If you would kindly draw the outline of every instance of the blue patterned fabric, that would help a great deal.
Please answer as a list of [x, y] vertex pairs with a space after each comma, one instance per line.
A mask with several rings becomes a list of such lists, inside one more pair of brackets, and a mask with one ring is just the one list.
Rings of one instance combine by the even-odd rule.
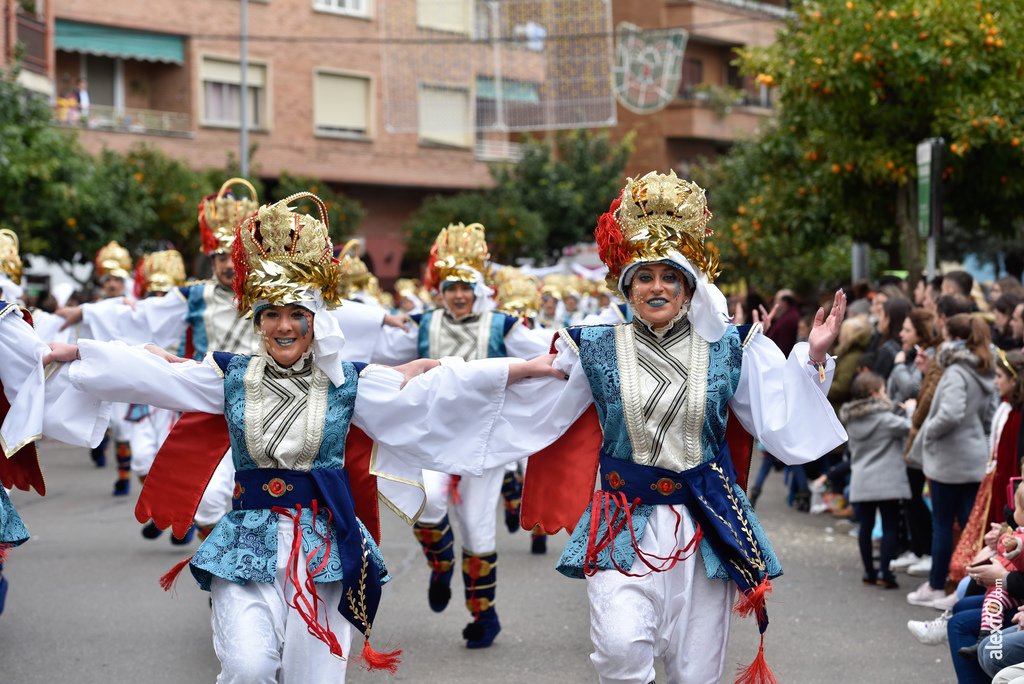
[[205, 284], [197, 284], [180, 288], [188, 303], [188, 311], [186, 319], [193, 332], [192, 341], [195, 352], [193, 358], [198, 361], [202, 360], [206, 353], [209, 345], [203, 316], [205, 312], [206, 302], [203, 295]]
[[[568, 330], [579, 349], [579, 356], [590, 386], [604, 435], [602, 453], [620, 460], [633, 461], [633, 451], [625, 423], [615, 341], [615, 326], [588, 326]], [[731, 324], [722, 339], [709, 345], [709, 361], [705, 418], [702, 434], [702, 462], [712, 461], [724, 444], [729, 402], [738, 385], [742, 359], [742, 340], [736, 327]], [[568, 577], [582, 578], [591, 522], [591, 511], [589, 507], [577, 524], [557, 564], [557, 570]], [[598, 555], [598, 567], [603, 570], [631, 567], [635, 557], [629, 530], [624, 528], [613, 540], [615, 565], [609, 546]], [[782, 569], [761, 525], [740, 488], [735, 486], [761, 549], [769, 576], [781, 576]], [[708, 577], [729, 580], [729, 574], [707, 540], [702, 540], [700, 548]], [[641, 503], [633, 513], [633, 534], [639, 544], [654, 506]], [[598, 535], [606, 533], [607, 523], [602, 519]], [[615, 513], [615, 523], [625, 516], [620, 510]]]
[[13, 504], [10, 500], [4, 488], [0, 485], [0, 544], [8, 544], [14, 546], [18, 546], [29, 539], [29, 534]]
[[[242, 584], [247, 581], [274, 582], [277, 561], [277, 531], [279, 515], [268, 509], [231, 511], [219, 523], [193, 556], [190, 568], [200, 587], [208, 591], [213, 575]], [[358, 382], [358, 367], [344, 361], [345, 382], [340, 388], [329, 383], [327, 409], [321, 445], [311, 467], [315, 469], [344, 468], [345, 444], [354, 408]], [[236, 470], [252, 470], [258, 467], [249, 454], [244, 432], [245, 396], [243, 380], [251, 357], [218, 352], [213, 355], [214, 360], [224, 373], [225, 412], [230, 434], [233, 459]], [[331, 544], [330, 556], [323, 570], [313, 577], [317, 583], [342, 580], [341, 563], [337, 550], [337, 535], [333, 521], [328, 532], [325, 512], [321, 512], [314, 522], [311, 510], [304, 508], [300, 518], [303, 550], [308, 554], [308, 570], [313, 571], [324, 559], [324, 549], [312, 552], [324, 543], [322, 536], [329, 533]], [[380, 550], [360, 520], [360, 531], [377, 565], [381, 584], [390, 580]]]
[[430, 353], [429, 333], [430, 325], [433, 316], [438, 310], [434, 309], [423, 313], [418, 320], [418, 328], [417, 349], [419, 358], [424, 359], [431, 358]]

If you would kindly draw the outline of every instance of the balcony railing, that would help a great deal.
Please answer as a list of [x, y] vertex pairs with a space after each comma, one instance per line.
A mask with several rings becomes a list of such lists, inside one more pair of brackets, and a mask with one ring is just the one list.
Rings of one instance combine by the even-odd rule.
[[168, 136], [188, 136], [192, 134], [191, 120], [188, 114], [130, 108], [117, 108], [105, 105], [90, 105], [87, 114], [81, 113], [75, 101], [65, 102], [59, 99], [54, 111], [54, 120], [57, 125], [78, 127], [88, 129]]
[[522, 158], [522, 144], [518, 143], [501, 140], [483, 139], [477, 139], [475, 143], [475, 158], [480, 161], [491, 162], [519, 162]]
[[20, 13], [17, 16], [17, 40], [23, 44], [25, 51], [23, 67], [31, 71], [45, 75], [47, 71], [46, 30], [45, 23], [29, 15]]
[[700, 85], [682, 84], [678, 90], [677, 100], [703, 102], [726, 114], [735, 106], [749, 106], [765, 108], [774, 108], [770, 90], [762, 87], [759, 91], [744, 90], [731, 87], [713, 86], [709, 87]]

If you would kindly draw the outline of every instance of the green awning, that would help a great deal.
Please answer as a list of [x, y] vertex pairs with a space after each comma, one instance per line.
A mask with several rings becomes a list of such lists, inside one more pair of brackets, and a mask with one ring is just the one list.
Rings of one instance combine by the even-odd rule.
[[109, 26], [83, 23], [57, 19], [55, 23], [55, 49], [70, 52], [155, 62], [171, 63], [180, 65], [184, 64], [184, 42], [181, 36], [132, 30]]
[[[528, 82], [506, 79], [502, 79], [502, 99], [506, 101], [539, 104], [540, 100], [536, 84]], [[492, 100], [496, 99], [495, 79], [488, 77], [477, 76], [476, 81], [476, 99], [483, 99]]]

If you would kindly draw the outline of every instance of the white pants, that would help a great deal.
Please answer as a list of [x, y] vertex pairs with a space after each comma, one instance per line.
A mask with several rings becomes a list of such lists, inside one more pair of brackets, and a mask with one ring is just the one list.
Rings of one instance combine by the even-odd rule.
[[[294, 596], [294, 588], [285, 582], [286, 566], [293, 539], [293, 522], [283, 515], [277, 525], [278, 553], [276, 578], [273, 584], [252, 582], [242, 585], [214, 576], [211, 587], [213, 640], [215, 651], [221, 663], [222, 671], [216, 680], [218, 684], [309, 684], [323, 682], [344, 683], [347, 662], [332, 655], [327, 645], [309, 633], [305, 621], [285, 602]], [[347, 658], [351, 658], [352, 627], [337, 609], [343, 592], [341, 581], [316, 585], [318, 593], [326, 605], [326, 617]], [[306, 553], [301, 553], [298, 582], [304, 583], [306, 576]], [[321, 604], [321, 625], [325, 624], [323, 614], [325, 606]]]
[[144, 477], [148, 475], [159, 449], [165, 441], [174, 422], [176, 412], [150, 406], [148, 415], [140, 420], [131, 422], [129, 443], [131, 451], [131, 470], [138, 477]]
[[207, 527], [214, 527], [226, 513], [231, 510], [234, 487], [235, 469], [233, 465], [232, 452], [230, 447], [216, 468], [205, 490], [195, 514], [194, 519], [197, 525]]
[[[664, 661], [668, 684], [697, 684], [718, 682], [725, 666], [732, 605], [736, 595], [734, 582], [708, 578], [699, 550], [695, 555], [676, 564], [670, 571], [632, 578], [613, 570], [599, 571], [587, 579], [591, 616], [591, 636], [595, 651], [591, 656], [601, 684], [648, 684], [655, 679], [654, 658], [660, 656]], [[683, 548], [693, 536], [692, 521], [684, 506], [656, 506], [640, 544], [644, 552], [666, 558], [676, 546]], [[639, 574], [650, 570], [637, 558], [629, 572]], [[675, 533], [676, 518], [672, 508], [684, 515], [677, 540]]]
[[131, 404], [123, 403], [113, 403], [111, 406], [111, 413], [108, 428], [111, 440], [116, 443], [125, 442], [130, 440], [132, 423], [125, 419]]
[[[454, 511], [462, 537], [462, 548], [471, 553], [478, 554], [494, 552], [496, 548], [496, 512], [506, 467], [499, 466], [485, 470], [480, 477], [461, 477], [458, 487], [459, 503], [453, 505]], [[452, 476], [444, 473], [424, 470], [423, 477], [426, 495], [426, 503], [419, 522], [431, 525], [441, 522], [448, 510], [448, 493]]]

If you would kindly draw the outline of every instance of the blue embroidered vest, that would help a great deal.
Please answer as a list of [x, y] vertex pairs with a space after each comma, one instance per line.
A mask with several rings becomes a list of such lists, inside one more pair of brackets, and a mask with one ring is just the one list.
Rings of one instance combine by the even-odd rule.
[[[201, 588], [208, 590], [213, 575], [242, 584], [248, 581], [273, 583], [276, 571], [278, 514], [268, 509], [229, 511], [192, 557], [190, 568]], [[339, 388], [328, 382], [326, 406], [322, 438], [309, 469], [339, 469], [345, 466], [345, 443], [354, 410], [359, 373], [366, 365], [344, 362], [345, 383]], [[244, 379], [252, 357], [214, 351], [212, 358], [224, 376], [225, 414], [229, 428], [234, 466], [237, 471], [254, 470], [261, 468], [249, 451], [246, 435], [246, 393]], [[324, 560], [323, 537], [330, 534], [331, 552], [323, 569], [313, 577], [317, 583], [340, 581], [342, 577], [336, 530], [333, 523], [327, 525], [327, 512], [322, 510], [314, 522], [311, 509], [303, 508], [301, 519], [303, 549], [308, 557], [308, 567], [315, 570]], [[378, 566], [382, 585], [389, 579], [380, 551], [367, 530], [360, 521], [361, 533]]]
[[[449, 318], [446, 322], [457, 332], [464, 328], [466, 335], [465, 346], [471, 345], [471, 349], [477, 352], [472, 358], [499, 358], [507, 356], [504, 339], [518, 321], [516, 317], [499, 312], [485, 312], [480, 315], [479, 326], [469, 326], [453, 321]], [[446, 350], [438, 350], [436, 338], [432, 344], [431, 329], [437, 327], [441, 320], [434, 317], [444, 317], [445, 309], [435, 309], [411, 318], [418, 323], [418, 353], [420, 358], [438, 359], [447, 354]], [[486, 348], [486, 356], [478, 353]], [[442, 327], [440, 334], [447, 334]], [[458, 354], [465, 357], [472, 354]], [[486, 340], [480, 337], [486, 334]]]
[[[563, 338], [576, 349], [588, 380], [604, 435], [602, 454], [611, 458], [648, 466], [650, 454], [636, 455], [627, 421], [633, 421], [633, 435], [646, 430], [642, 416], [636, 417], [643, 404], [635, 375], [637, 362], [634, 349], [629, 343], [627, 326], [640, 326], [639, 322], [612, 326], [585, 326], [562, 331]], [[718, 342], [708, 343], [690, 332], [692, 349], [684, 399], [688, 413], [680, 422], [691, 426], [684, 436], [697, 452], [685, 454], [690, 467], [714, 461], [724, 445], [729, 402], [738, 385], [742, 358], [742, 342], [739, 330], [732, 325]], [[591, 522], [591, 512], [588, 508], [574, 530], [558, 563], [557, 570], [570, 577], [583, 577], [584, 562]], [[598, 567], [602, 570], [631, 567], [635, 558], [629, 529], [624, 529], [615, 538], [614, 557], [609, 547], [598, 556]], [[741, 488], [734, 486], [735, 495], [742, 505], [761, 548], [769, 577], [781, 576], [781, 568], [763, 530]], [[701, 544], [701, 553], [709, 578], [730, 579], [728, 571], [705, 539]], [[654, 506], [641, 503], [633, 514], [633, 534], [639, 544]], [[701, 412], [704, 417], [693, 426], [692, 414]], [[603, 534], [608, 526], [603, 520], [598, 534]], [[684, 319], [680, 325], [688, 332], [689, 322]], [[630, 386], [623, 392], [624, 373]], [[624, 404], [624, 394], [634, 400]], [[705, 399], [694, 406], [702, 393]]]

